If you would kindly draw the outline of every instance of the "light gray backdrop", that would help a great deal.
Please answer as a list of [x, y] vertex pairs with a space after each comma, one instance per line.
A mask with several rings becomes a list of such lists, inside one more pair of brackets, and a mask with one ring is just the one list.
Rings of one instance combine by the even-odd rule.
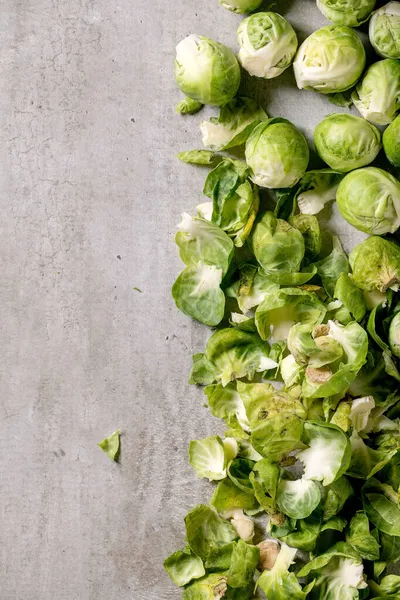
[[[173, 79], [174, 46], [192, 31], [212, 37], [236, 49], [236, 30], [241, 18], [221, 8], [215, 0], [9, 0], [2, 5], [0, 24], [0, 173], [2, 273], [0, 287], [2, 357], [0, 361], [2, 384], [0, 407], [0, 595], [2, 600], [97, 600], [101, 598], [144, 600], [175, 600], [181, 597], [162, 570], [163, 557], [184, 544], [183, 517], [192, 505], [210, 498], [211, 485], [197, 481], [186, 460], [188, 440], [223, 430], [202, 405], [203, 393], [187, 384], [192, 352], [202, 350], [209, 331], [178, 312], [170, 297], [170, 287], [181, 266], [172, 237], [181, 212], [190, 211], [201, 201], [204, 170], [179, 163], [173, 154], [200, 146], [198, 124], [210, 111], [183, 118], [173, 113], [180, 96]], [[257, 84], [257, 94], [270, 115], [290, 118], [310, 136], [314, 124], [335, 108], [323, 97], [296, 89], [291, 71], [274, 81]], [[312, 0], [278, 2], [280, 11], [291, 20], [301, 39], [326, 22]], [[121, 464], [113, 464], [95, 444], [118, 427], [122, 430]], [[347, 249], [355, 242], [349, 229], [342, 228]]]

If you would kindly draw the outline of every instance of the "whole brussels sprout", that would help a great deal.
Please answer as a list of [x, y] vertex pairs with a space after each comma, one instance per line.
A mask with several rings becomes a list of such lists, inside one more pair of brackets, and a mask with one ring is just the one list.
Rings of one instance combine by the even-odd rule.
[[354, 171], [346, 175], [340, 183], [337, 192], [336, 198], [339, 210], [344, 219], [359, 230], [369, 234], [375, 234], [379, 235], [395, 232], [400, 225], [400, 182], [389, 173], [381, 169], [373, 167], [366, 167]]
[[376, 290], [380, 292], [385, 292], [389, 289], [398, 290], [400, 281], [400, 248], [394, 243], [378, 236], [373, 236], [368, 238], [355, 247], [349, 256], [349, 260], [353, 273], [353, 279], [355, 283], [360, 289], [371, 292]]
[[385, 153], [389, 161], [396, 167], [400, 167], [400, 115], [398, 115], [390, 125], [386, 129], [383, 134], [382, 140]]
[[317, 6], [327, 19], [338, 25], [343, 25], [351, 27], [357, 27], [368, 19], [376, 3], [376, 0], [317, 0]]
[[388, 336], [390, 348], [393, 354], [398, 358], [400, 358], [400, 312], [398, 312], [393, 318], [390, 324], [389, 331], [389, 336]]
[[386, 59], [377, 62], [371, 65], [351, 96], [354, 104], [363, 117], [374, 124], [381, 125], [388, 125], [395, 117], [400, 108], [400, 61], [392, 59]]
[[347, 172], [367, 165], [375, 159], [381, 147], [381, 136], [378, 129], [364, 119], [349, 114], [335, 113], [324, 118], [317, 126], [314, 131], [314, 143], [320, 157], [333, 169], [340, 172]]
[[298, 46], [298, 42], [296, 34], [289, 22], [279, 14], [272, 12], [260, 12], [243, 20], [238, 29], [238, 42], [241, 48], [238, 55], [239, 60], [244, 69], [252, 75], [268, 79], [279, 76], [292, 62]]
[[330, 25], [317, 30], [306, 39], [300, 47], [293, 64], [298, 89], [307, 89], [326, 94], [345, 91], [353, 86], [359, 79], [365, 66], [366, 57], [364, 47], [359, 36], [354, 30], [344, 26]]
[[369, 37], [371, 43], [378, 55], [384, 58], [400, 59], [400, 2], [392, 1], [374, 12], [371, 18], [369, 26]]
[[176, 46], [175, 77], [180, 88], [187, 96], [204, 104], [219, 106], [225, 105], [236, 95], [240, 82], [240, 68], [237, 60], [232, 51], [223, 45], [208, 38], [192, 34], [187, 37]]
[[256, 10], [262, 4], [263, 0], [219, 0], [221, 5], [225, 8], [235, 13], [240, 14], [250, 13]]
[[309, 149], [304, 135], [288, 120], [280, 118], [274, 118], [262, 123], [255, 128], [247, 139], [245, 150], [246, 161], [252, 172], [251, 178], [258, 186], [269, 188], [285, 188], [292, 187], [299, 181], [306, 171], [309, 160]]

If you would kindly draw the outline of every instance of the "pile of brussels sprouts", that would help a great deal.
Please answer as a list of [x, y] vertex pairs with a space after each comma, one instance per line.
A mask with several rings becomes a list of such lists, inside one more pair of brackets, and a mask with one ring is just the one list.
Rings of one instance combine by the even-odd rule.
[[[238, 57], [224, 45], [199, 35], [190, 35], [178, 44], [175, 66], [176, 80], [185, 97], [176, 109], [180, 114], [195, 114], [204, 104], [219, 107], [219, 114], [199, 125], [204, 148], [178, 154], [180, 161], [209, 167], [204, 186], [205, 201], [197, 206], [194, 216], [184, 214], [175, 238], [184, 267], [173, 285], [172, 293], [178, 309], [200, 322], [215, 328], [203, 353], [194, 355], [190, 383], [203, 386], [210, 413], [225, 422], [226, 433], [190, 442], [189, 461], [198, 476], [216, 483], [209, 505], [199, 504], [185, 516], [186, 546], [168, 557], [163, 565], [175, 584], [183, 588], [183, 600], [249, 600], [263, 596], [270, 600], [315, 600], [400, 599], [400, 577], [393, 566], [400, 560], [400, 237], [400, 182], [400, 1], [376, 8], [374, 0], [316, 0], [317, 8], [333, 23], [314, 32], [300, 46], [293, 26], [277, 12], [256, 12], [243, 19], [237, 31]], [[286, 118], [268, 116], [258, 102], [239, 93], [242, 68], [255, 77], [268, 79], [277, 77], [292, 65], [298, 88], [325, 94], [332, 103], [345, 108], [353, 105], [361, 115], [334, 112], [323, 119], [314, 129], [314, 145], [323, 168], [309, 169], [310, 151], [304, 135]], [[369, 236], [346, 255], [338, 238], [321, 229], [320, 222], [335, 200], [344, 220]], [[219, 0], [223, 7], [240, 14], [261, 10], [262, 0]], [[369, 40], [379, 59], [366, 67], [366, 52], [356, 28], [369, 20]]]

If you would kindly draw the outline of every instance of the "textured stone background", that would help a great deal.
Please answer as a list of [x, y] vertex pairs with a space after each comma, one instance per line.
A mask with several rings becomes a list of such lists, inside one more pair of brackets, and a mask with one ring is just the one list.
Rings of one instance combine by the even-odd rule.
[[[186, 384], [193, 351], [201, 351], [209, 331], [177, 312], [170, 297], [170, 286], [181, 267], [172, 238], [182, 210], [190, 211], [200, 201], [204, 170], [180, 164], [173, 154], [201, 145], [197, 126], [207, 113], [182, 119], [173, 113], [180, 95], [173, 80], [174, 45], [190, 32], [205, 34], [236, 48], [235, 30], [241, 18], [226, 11], [214, 0], [10, 0], [2, 6], [0, 64], [0, 172], [2, 275], [0, 289], [2, 356], [0, 363], [2, 377], [0, 455], [0, 595], [2, 600], [97, 600], [101, 598], [144, 600], [177, 600], [180, 596], [160, 567], [165, 556], [183, 544], [183, 516], [194, 503], [210, 498], [211, 486], [196, 480], [186, 460], [188, 440], [218, 431], [219, 425], [202, 406], [202, 392]], [[255, 93], [271, 115], [291, 118], [309, 135], [316, 122], [335, 109], [324, 97], [296, 90], [291, 71], [278, 80], [257, 84]], [[290, 18], [301, 39], [326, 22], [311, 0], [279, 2], [279, 10]], [[118, 427], [123, 431], [120, 465], [111, 463], [95, 444]], [[355, 242], [354, 234], [342, 227], [346, 248]]]

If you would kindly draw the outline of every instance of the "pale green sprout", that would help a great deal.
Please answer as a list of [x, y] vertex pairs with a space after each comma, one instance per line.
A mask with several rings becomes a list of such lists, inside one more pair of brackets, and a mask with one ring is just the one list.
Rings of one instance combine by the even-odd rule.
[[265, 112], [254, 100], [244, 97], [237, 97], [221, 108], [218, 118], [213, 117], [207, 121], [203, 121], [200, 126], [203, 145], [214, 150], [223, 150], [244, 144], [251, 132], [259, 123], [268, 119], [268, 117]]
[[342, 217], [349, 223], [361, 231], [373, 235], [382, 235], [386, 233], [393, 233], [400, 227], [400, 182], [388, 172], [375, 167], [365, 167], [347, 174], [341, 182], [337, 191], [337, 204]]
[[298, 190], [296, 193], [296, 199], [299, 209], [302, 214], [315, 215], [325, 208], [326, 204], [336, 199], [336, 194], [339, 183], [343, 177], [342, 173], [328, 169], [320, 169], [322, 170], [307, 171], [300, 181]]
[[222, 440], [219, 436], [212, 436], [199, 440], [191, 440], [189, 447], [189, 460], [192, 467], [196, 472], [199, 478], [207, 478], [211, 481], [217, 481], [226, 478], [226, 460], [224, 444]]
[[258, 9], [264, 0], [219, 0], [220, 4], [225, 8], [229, 10], [238, 14], [243, 14], [250, 13]]
[[390, 324], [388, 337], [390, 348], [394, 356], [400, 359], [400, 312], [398, 312], [393, 318]]
[[358, 80], [362, 73], [365, 65], [366, 59], [365, 51], [361, 40], [358, 34], [348, 27], [336, 25], [324, 27], [316, 31], [305, 40], [300, 47], [293, 64], [298, 89], [306, 89], [325, 94], [330, 94], [344, 91], [351, 88]]
[[300, 519], [307, 518], [317, 507], [321, 500], [321, 493], [319, 485], [314, 481], [308, 480], [304, 477], [296, 480], [282, 479], [278, 486], [277, 501], [279, 507], [282, 512], [291, 518]]
[[397, 292], [400, 284], [400, 249], [395, 243], [377, 236], [371, 236], [356, 246], [351, 253], [349, 257], [350, 263], [353, 273], [353, 280], [360, 289], [368, 291], [386, 292], [389, 288]]
[[369, 67], [360, 83], [352, 94], [352, 99], [355, 106], [364, 118], [377, 125], [386, 125], [392, 122], [400, 108], [400, 61], [392, 59], [384, 59], [373, 64]]
[[338, 25], [343, 25], [351, 27], [357, 27], [367, 20], [375, 6], [376, 0], [317, 0], [317, 6], [327, 19]]
[[369, 27], [369, 39], [377, 54], [384, 58], [400, 59], [400, 4], [396, 1], [392, 1], [374, 12], [370, 20]]
[[333, 170], [345, 173], [367, 165], [375, 159], [381, 147], [381, 135], [377, 128], [363, 119], [350, 114], [334, 113], [324, 118], [317, 126], [314, 131], [314, 143], [319, 155]]
[[240, 48], [238, 57], [241, 64], [251, 75], [268, 79], [279, 76], [283, 71], [291, 65], [298, 46], [298, 42], [296, 34], [289, 22], [282, 16], [274, 12], [260, 12], [243, 20], [238, 29], [238, 41]]
[[303, 464], [304, 470], [303, 480], [321, 481], [324, 486], [329, 485], [345, 473], [350, 463], [351, 455], [351, 448], [348, 436], [338, 427], [329, 423], [306, 421], [304, 425], [302, 440], [308, 447], [296, 453], [297, 458]]
[[399, 114], [385, 130], [382, 137], [384, 151], [389, 161], [396, 167], [400, 167], [400, 116]]
[[218, 106], [222, 106], [229, 102], [236, 95], [240, 82], [240, 68], [236, 58], [232, 51], [223, 45], [203, 36], [191, 34], [179, 43], [176, 48], [175, 77], [178, 84], [183, 93], [200, 103]]
[[252, 180], [259, 186], [273, 189], [293, 187], [305, 173], [309, 160], [309, 149], [304, 135], [291, 123], [285, 119], [275, 118], [260, 124], [255, 128], [247, 139], [245, 151], [246, 161], [252, 172]]

